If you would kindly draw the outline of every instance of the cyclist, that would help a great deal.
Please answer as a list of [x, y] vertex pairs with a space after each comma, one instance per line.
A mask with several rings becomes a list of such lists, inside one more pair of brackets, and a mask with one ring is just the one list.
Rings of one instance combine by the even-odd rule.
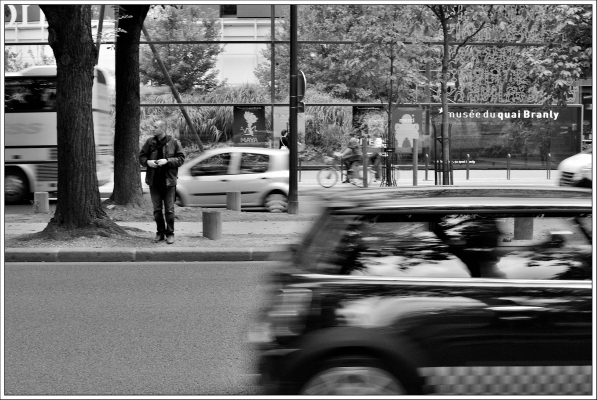
[[372, 134], [372, 145], [371, 150], [372, 154], [369, 159], [370, 163], [373, 167], [375, 174], [374, 182], [380, 180], [380, 171], [381, 153], [383, 146], [383, 141], [380, 136], [379, 132], [375, 131]]
[[363, 156], [361, 146], [357, 137], [355, 133], [351, 133], [349, 141], [347, 146], [341, 153], [345, 167], [347, 171], [347, 180], [341, 183], [349, 183], [353, 177], [354, 167], [353, 169], [354, 162], [362, 160]]

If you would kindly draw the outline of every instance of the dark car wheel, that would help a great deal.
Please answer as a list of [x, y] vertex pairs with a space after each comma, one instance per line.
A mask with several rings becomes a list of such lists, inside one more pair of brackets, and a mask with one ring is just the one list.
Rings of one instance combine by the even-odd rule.
[[406, 395], [407, 391], [397, 378], [379, 361], [373, 358], [360, 357], [340, 357], [331, 359], [323, 363], [319, 369], [303, 384], [300, 390], [300, 395]]
[[5, 202], [8, 204], [16, 204], [21, 202], [26, 199], [29, 194], [29, 183], [25, 174], [18, 169], [10, 168], [5, 171], [4, 187], [5, 195]]
[[275, 212], [277, 213], [286, 212], [288, 207], [288, 199], [286, 195], [280, 192], [269, 193], [265, 198], [264, 203], [264, 207], [270, 212]]

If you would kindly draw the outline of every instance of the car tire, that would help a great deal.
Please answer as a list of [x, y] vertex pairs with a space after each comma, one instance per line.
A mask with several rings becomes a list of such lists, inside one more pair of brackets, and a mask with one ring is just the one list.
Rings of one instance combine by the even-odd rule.
[[9, 168], [5, 170], [4, 188], [5, 196], [5, 204], [17, 204], [25, 200], [30, 195], [28, 178], [21, 170], [13, 168]]
[[277, 213], [286, 212], [288, 207], [288, 197], [284, 194], [280, 192], [272, 192], [265, 197], [264, 202], [264, 206], [266, 210], [270, 212]]
[[342, 395], [346, 396], [353, 395], [407, 395], [408, 393], [403, 384], [388, 369], [380, 360], [366, 356], [345, 356], [330, 359], [321, 364], [317, 371], [309, 377], [299, 390], [299, 395]]

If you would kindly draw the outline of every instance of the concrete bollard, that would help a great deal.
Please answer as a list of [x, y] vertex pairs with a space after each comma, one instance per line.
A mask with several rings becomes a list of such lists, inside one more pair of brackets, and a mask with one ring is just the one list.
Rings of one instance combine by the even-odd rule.
[[241, 192], [233, 192], [229, 191], [228, 193], [227, 191], [226, 207], [227, 209], [237, 211], [241, 211]]
[[203, 236], [209, 239], [213, 240], [217, 240], [221, 239], [222, 235], [222, 219], [220, 211], [203, 211], [202, 217], [203, 219]]
[[47, 213], [50, 211], [49, 206], [49, 193], [47, 192], [35, 192], [34, 195], [34, 212], [37, 213]]

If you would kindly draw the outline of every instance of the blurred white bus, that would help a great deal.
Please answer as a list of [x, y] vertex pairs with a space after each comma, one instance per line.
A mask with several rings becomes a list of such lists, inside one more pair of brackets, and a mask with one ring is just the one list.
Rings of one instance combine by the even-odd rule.
[[[18, 203], [31, 197], [33, 192], [56, 192], [58, 172], [57, 155], [57, 117], [55, 105], [56, 93], [56, 65], [30, 67], [17, 72], [5, 74], [5, 118], [4, 125], [5, 147], [5, 170], [4, 191], [6, 204]], [[110, 180], [113, 169], [113, 140], [110, 127], [110, 108], [106, 73], [97, 67], [94, 74], [93, 99], [92, 105], [95, 139], [98, 186], [104, 185]]]

